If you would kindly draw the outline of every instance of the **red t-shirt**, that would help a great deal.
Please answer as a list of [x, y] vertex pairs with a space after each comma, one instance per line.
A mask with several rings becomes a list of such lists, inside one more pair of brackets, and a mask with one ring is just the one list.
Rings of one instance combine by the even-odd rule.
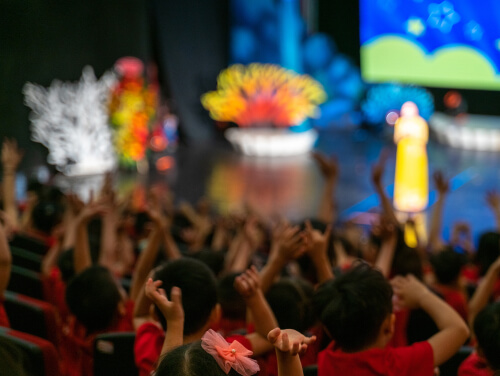
[[93, 344], [96, 336], [100, 334], [115, 332], [131, 332], [134, 330], [132, 321], [133, 317], [134, 303], [132, 300], [127, 300], [125, 303], [126, 314], [122, 316], [108, 329], [88, 335], [85, 329], [73, 316], [69, 316], [67, 325], [63, 329], [63, 339], [60, 351], [63, 364], [66, 370], [68, 376], [93, 376]]
[[484, 359], [480, 357], [474, 352], [468, 357], [463, 361], [458, 370], [458, 376], [493, 376], [494, 372], [488, 367]]
[[462, 291], [438, 284], [438, 285], [434, 286], [436, 291], [442, 295], [444, 300], [467, 322], [468, 317], [468, 306], [466, 297]]
[[428, 341], [416, 343], [410, 346], [394, 348], [374, 349], [353, 353], [345, 353], [338, 349], [334, 349], [333, 341], [326, 349], [319, 353], [318, 360], [318, 376], [352, 375], [361, 376], [383, 375], [390, 376], [398, 376], [402, 375], [411, 376], [433, 376], [434, 372], [434, 366], [433, 351]]
[[2, 297], [0, 297], [0, 326], [3, 327], [10, 327], [10, 323], [7, 315], [5, 310], [4, 303], [4, 298]]
[[407, 330], [408, 322], [410, 315], [410, 310], [406, 309], [402, 309], [394, 310], [395, 318], [395, 326], [394, 333], [388, 345], [388, 346], [393, 347], [403, 347], [408, 345], [407, 336]]
[[[146, 322], [137, 329], [134, 349], [135, 361], [139, 371], [139, 376], [150, 376], [152, 371], [156, 368], [157, 362], [160, 356], [165, 337], [165, 334], [162, 328], [151, 322]], [[226, 337], [226, 341], [230, 343], [236, 340], [249, 350], [253, 350], [250, 341], [245, 336], [239, 335], [233, 335], [229, 337]]]
[[61, 271], [57, 266], [53, 266], [50, 271], [49, 275], [42, 275], [43, 292], [45, 301], [52, 304], [57, 310], [62, 320], [65, 321], [69, 313], [69, 310], [66, 303], [65, 296], [66, 283], [62, 279]]

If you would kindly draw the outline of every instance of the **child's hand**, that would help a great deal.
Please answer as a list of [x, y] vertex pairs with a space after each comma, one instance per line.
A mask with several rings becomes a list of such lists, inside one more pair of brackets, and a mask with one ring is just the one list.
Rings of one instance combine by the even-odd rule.
[[306, 249], [304, 245], [302, 234], [298, 226], [290, 226], [288, 223], [284, 222], [279, 224], [273, 229], [272, 240], [272, 251], [277, 253], [273, 256], [277, 257], [285, 263], [291, 260], [297, 259], [305, 253]]
[[309, 220], [305, 222], [304, 238], [307, 249], [307, 251], [312, 259], [314, 259], [320, 256], [325, 256], [328, 248], [328, 240], [330, 239], [331, 229], [331, 225], [327, 226], [324, 233], [320, 231], [313, 228]]
[[148, 298], [156, 304], [164, 316], [167, 322], [184, 322], [184, 313], [182, 303], [181, 289], [177, 287], [172, 287], [171, 294], [171, 300], [169, 300], [164, 290], [160, 288], [162, 281], [154, 281], [149, 277], [145, 287], [145, 293]]
[[404, 276], [398, 276], [391, 280], [391, 284], [395, 295], [401, 305], [402, 306], [411, 309], [419, 308], [423, 299], [427, 294], [431, 293], [428, 288], [413, 275]]
[[284, 354], [288, 354], [293, 356], [298, 354], [302, 354], [306, 352], [308, 346], [316, 341], [316, 336], [307, 337], [300, 333], [292, 329], [288, 329], [282, 330], [279, 328], [275, 328], [269, 332], [267, 337], [270, 343], [280, 352]]
[[245, 299], [249, 299], [255, 296], [260, 291], [260, 279], [259, 275], [255, 266], [252, 266], [240, 275], [236, 277], [234, 282], [234, 286], [238, 293]]
[[497, 192], [493, 190], [489, 191], [488, 191], [486, 195], [486, 200], [489, 206], [494, 210], [500, 210], [500, 194]]
[[440, 195], [442, 195], [446, 194], [449, 190], [449, 180], [445, 178], [443, 173], [440, 171], [436, 171], [433, 175], [434, 182], [437, 190]]
[[372, 182], [375, 186], [376, 187], [381, 187], [382, 178], [385, 171], [385, 167], [388, 156], [387, 150], [383, 150], [380, 154], [379, 159], [376, 164], [372, 165], [371, 176]]
[[321, 171], [322, 175], [327, 179], [336, 179], [338, 175], [339, 169], [337, 160], [333, 157], [329, 158], [321, 153], [313, 153], [312, 155]]
[[19, 149], [16, 140], [6, 138], [2, 144], [1, 155], [1, 159], [3, 167], [4, 173], [6, 172], [10, 173], [14, 172], [21, 161], [23, 157], [24, 152]]

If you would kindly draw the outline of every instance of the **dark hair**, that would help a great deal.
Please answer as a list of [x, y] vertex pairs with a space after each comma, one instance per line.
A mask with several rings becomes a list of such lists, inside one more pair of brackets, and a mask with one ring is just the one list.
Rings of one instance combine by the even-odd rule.
[[224, 267], [225, 258], [222, 252], [215, 251], [209, 248], [203, 248], [203, 249], [191, 255], [191, 257], [200, 261], [207, 265], [211, 269], [215, 276], [218, 276], [222, 271]]
[[500, 301], [489, 305], [480, 312], [476, 317], [473, 325], [478, 344], [491, 368], [494, 370], [500, 370], [500, 356], [499, 358], [500, 350]]
[[393, 292], [391, 286], [381, 273], [363, 262], [336, 279], [321, 285], [313, 297], [313, 304], [315, 311], [337, 346], [346, 352], [355, 352], [360, 351], [376, 341], [382, 324], [392, 312], [392, 296]]
[[46, 234], [50, 234], [54, 228], [56, 226], [61, 222], [64, 212], [64, 207], [59, 203], [55, 201], [50, 201], [44, 200], [38, 202], [34, 207], [32, 211], [32, 216], [33, 226], [38, 230]]
[[484, 276], [491, 265], [500, 255], [500, 233], [496, 232], [486, 232], [481, 234], [478, 245], [476, 256], [476, 261], [479, 266], [481, 276]]
[[219, 280], [218, 285], [218, 300], [221, 306], [223, 317], [230, 320], [245, 320], [246, 316], [246, 304], [244, 298], [238, 293], [234, 287], [234, 282], [236, 277], [242, 273], [232, 273], [226, 275]]
[[314, 324], [314, 318], [311, 300], [314, 290], [312, 284], [302, 279], [296, 278], [283, 278], [271, 286], [266, 294], [267, 301], [275, 315], [280, 327], [294, 329], [300, 332], [304, 332]]
[[[227, 376], [226, 374], [218, 364], [212, 355], [208, 354], [201, 346], [201, 340], [183, 345], [172, 350], [162, 357], [156, 370], [156, 376], [168, 376], [172, 375], [179, 376]], [[232, 368], [227, 375], [231, 376], [239, 376], [239, 374]]]
[[118, 305], [122, 299], [118, 286], [111, 273], [107, 268], [100, 266], [92, 266], [75, 276], [69, 283], [66, 290], [66, 302], [70, 310], [76, 317], [86, 328], [90, 333], [107, 329], [111, 326], [117, 312]]
[[463, 266], [465, 265], [466, 261], [463, 255], [459, 254], [449, 247], [431, 256], [430, 262], [434, 270], [434, 273], [439, 283], [445, 285], [449, 284], [457, 280], [459, 276]]
[[400, 245], [402, 246], [396, 248], [392, 266], [392, 275], [398, 275], [405, 276], [409, 274], [414, 275], [417, 279], [422, 280], [423, 278], [423, 265], [422, 260], [416, 249], [409, 247], [405, 245]]
[[[210, 269], [203, 262], [190, 258], [182, 258], [165, 264], [155, 271], [154, 280], [162, 280], [162, 287], [170, 299], [171, 288], [175, 286], [180, 288], [182, 292], [182, 303], [185, 315], [184, 328], [184, 335], [189, 335], [194, 333], [203, 328], [209, 319], [211, 313], [217, 302], [217, 285], [215, 277]], [[163, 316], [156, 306], [156, 311], [163, 326], [166, 330], [166, 322]]]

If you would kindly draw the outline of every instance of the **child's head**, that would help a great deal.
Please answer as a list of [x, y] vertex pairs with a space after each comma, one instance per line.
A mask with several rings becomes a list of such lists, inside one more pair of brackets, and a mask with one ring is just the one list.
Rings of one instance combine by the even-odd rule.
[[339, 277], [320, 286], [313, 298], [313, 304], [318, 317], [331, 337], [335, 341], [336, 345], [346, 352], [355, 352], [360, 351], [376, 343], [382, 333], [386, 336], [388, 341], [392, 334], [392, 299], [393, 291], [391, 286], [381, 273], [366, 264], [360, 264]]
[[496, 371], [500, 369], [500, 302], [489, 305], [477, 315], [474, 321], [474, 330], [477, 340], [479, 349], [482, 353], [487, 361], [491, 369]]
[[[217, 285], [215, 277], [210, 269], [203, 262], [190, 258], [182, 258], [163, 265], [155, 271], [153, 279], [162, 281], [162, 287], [169, 298], [172, 287], [179, 287], [182, 292], [182, 303], [185, 315], [184, 328], [184, 335], [191, 335], [206, 327], [209, 323], [214, 314], [214, 310], [218, 307], [217, 302]], [[160, 311], [156, 308], [158, 317], [166, 330], [166, 322]]]
[[459, 254], [452, 249], [448, 248], [438, 253], [433, 255], [430, 259], [437, 280], [440, 284], [447, 285], [451, 284], [457, 281], [460, 275], [462, 268], [465, 264], [465, 259], [463, 255]]
[[59, 224], [61, 223], [64, 212], [64, 207], [60, 203], [56, 201], [42, 200], [37, 203], [34, 207], [32, 211], [32, 222], [35, 229], [40, 231], [47, 235], [51, 234], [53, 229]]
[[75, 276], [69, 283], [66, 289], [66, 302], [70, 310], [76, 317], [86, 328], [89, 333], [96, 332], [109, 329], [120, 314], [120, 304], [123, 300], [123, 296], [117, 283], [111, 273], [107, 268], [100, 266], [92, 266]]
[[294, 278], [284, 278], [272, 285], [266, 294], [267, 301], [275, 315], [280, 327], [293, 329], [302, 332], [310, 328], [314, 323], [311, 301], [311, 297], [314, 291], [312, 284], [302, 279]]
[[218, 299], [222, 309], [222, 314], [225, 319], [234, 320], [245, 320], [246, 316], [246, 304], [244, 299], [237, 291], [234, 287], [235, 278], [242, 273], [231, 273], [221, 278], [218, 282]]
[[500, 255], [500, 233], [496, 232], [484, 232], [480, 237], [476, 254], [476, 261], [480, 269], [481, 276], [484, 276], [490, 266]]
[[196, 341], [176, 348], [165, 355], [161, 360], [156, 370], [156, 376], [166, 376], [170, 375], [185, 376], [239, 376], [239, 374], [233, 369], [227, 374], [219, 367], [214, 357], [206, 352], [201, 346], [201, 341]]
[[156, 371], [157, 376], [169, 375], [188, 376], [220, 376], [229, 375], [234, 376], [238, 375], [247, 376], [251, 376], [259, 371], [259, 367], [256, 360], [249, 358], [252, 353], [237, 341], [229, 343], [219, 334], [212, 330], [208, 330], [203, 336], [200, 341], [196, 341], [176, 348], [165, 355], [162, 359]]

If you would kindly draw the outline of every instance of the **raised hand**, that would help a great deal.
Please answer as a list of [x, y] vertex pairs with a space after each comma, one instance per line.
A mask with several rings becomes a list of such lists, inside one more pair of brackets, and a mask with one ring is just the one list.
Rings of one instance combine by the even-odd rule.
[[299, 226], [292, 226], [286, 222], [282, 222], [274, 227], [272, 234], [272, 248], [273, 256], [279, 258], [283, 263], [287, 263], [288, 261], [296, 259], [303, 255], [307, 250], [305, 246], [303, 236]]
[[251, 298], [260, 291], [261, 288], [259, 275], [255, 266], [251, 266], [251, 267], [241, 274], [235, 278], [234, 286], [237, 291], [243, 298], [247, 299]]
[[335, 157], [329, 158], [323, 154], [315, 152], [312, 155], [318, 166], [323, 176], [327, 179], [336, 179], [338, 175], [339, 171], [338, 163]]
[[394, 278], [390, 282], [393, 288], [394, 293], [400, 305], [407, 308], [412, 309], [420, 308], [422, 300], [426, 295], [431, 293], [427, 287], [413, 275], [409, 275], [407, 276], [398, 276]]
[[2, 164], [4, 171], [9, 173], [14, 172], [21, 161], [23, 157], [24, 152], [19, 149], [16, 140], [6, 138], [2, 144], [1, 157]]
[[313, 228], [309, 220], [305, 221], [305, 229], [303, 235], [307, 251], [312, 258], [322, 255], [326, 255], [328, 247], [328, 240], [330, 239], [331, 229], [331, 225], [327, 225], [327, 226], [324, 232], [318, 230]]
[[269, 332], [267, 337], [269, 341], [278, 351], [282, 353], [287, 354], [294, 356], [298, 354], [302, 354], [306, 352], [309, 345], [316, 341], [316, 336], [307, 337], [300, 333], [292, 329], [286, 329], [282, 330], [279, 328], [275, 328]]
[[440, 195], [445, 195], [449, 190], [449, 180], [445, 178], [444, 174], [440, 171], [436, 171], [433, 175], [434, 182], [437, 190]]
[[375, 186], [376, 187], [380, 187], [382, 183], [382, 178], [385, 171], [385, 167], [388, 156], [388, 152], [384, 149], [380, 154], [379, 159], [376, 164], [372, 165], [371, 176], [372, 182]]
[[486, 193], [486, 200], [489, 206], [494, 210], [500, 210], [500, 195], [497, 191], [491, 190]]
[[171, 322], [184, 322], [184, 312], [182, 304], [182, 293], [180, 288], [176, 287], [172, 287], [170, 297], [171, 295], [171, 300], [169, 300], [165, 292], [165, 290], [160, 287], [162, 285], [162, 281], [153, 281], [150, 277], [145, 286], [145, 294], [160, 310], [168, 323]]

